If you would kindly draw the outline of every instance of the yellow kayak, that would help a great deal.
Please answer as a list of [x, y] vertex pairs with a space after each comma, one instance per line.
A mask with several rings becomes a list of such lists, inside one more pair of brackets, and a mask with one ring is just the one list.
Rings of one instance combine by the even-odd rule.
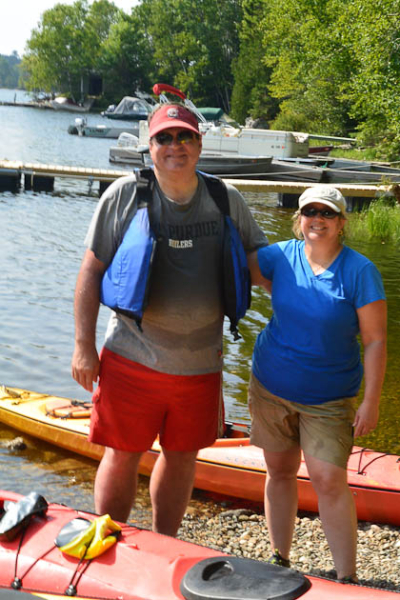
[[[0, 386], [0, 421], [15, 429], [52, 444], [95, 460], [100, 460], [103, 454], [103, 446], [88, 442], [90, 405], [86, 403], [20, 389]], [[213, 445], [198, 452], [196, 466], [195, 487], [207, 491], [256, 502], [263, 503], [266, 469], [262, 450], [251, 444], [247, 425], [226, 423], [226, 437], [218, 439]], [[356, 505], [358, 517], [363, 520], [400, 526], [400, 456], [354, 446], [347, 465], [348, 480]], [[299, 509], [318, 513], [317, 497], [311, 483], [305, 463], [303, 459], [297, 475]], [[160, 452], [159, 442], [155, 441], [151, 449], [142, 455], [139, 472], [149, 476]]]

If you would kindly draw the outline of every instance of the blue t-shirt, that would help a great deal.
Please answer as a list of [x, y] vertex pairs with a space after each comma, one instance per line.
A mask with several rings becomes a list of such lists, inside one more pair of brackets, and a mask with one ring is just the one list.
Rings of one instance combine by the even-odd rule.
[[271, 393], [289, 400], [304, 404], [320, 404], [327, 401], [357, 395], [363, 375], [358, 339], [359, 325], [356, 309], [385, 297], [381, 276], [374, 264], [363, 255], [345, 246], [329, 268], [320, 275], [315, 276], [304, 253], [304, 241], [290, 240], [258, 249], [258, 261], [262, 276], [272, 281], [272, 301], [273, 315], [266, 327], [258, 336], [253, 355], [253, 374]]

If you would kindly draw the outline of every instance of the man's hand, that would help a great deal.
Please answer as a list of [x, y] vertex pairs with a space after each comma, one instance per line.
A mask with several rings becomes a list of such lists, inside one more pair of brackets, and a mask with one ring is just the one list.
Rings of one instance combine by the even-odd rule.
[[95, 346], [86, 344], [76, 343], [72, 359], [72, 377], [86, 390], [93, 393], [93, 383], [97, 383], [98, 380], [100, 363], [98, 354]]

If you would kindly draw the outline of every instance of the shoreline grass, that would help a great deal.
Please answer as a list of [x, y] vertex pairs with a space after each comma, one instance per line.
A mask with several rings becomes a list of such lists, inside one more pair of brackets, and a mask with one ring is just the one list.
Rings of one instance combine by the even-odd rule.
[[389, 242], [400, 243], [400, 204], [392, 197], [382, 197], [373, 201], [359, 213], [352, 213], [351, 229], [348, 233], [348, 238], [357, 239], [368, 237], [383, 242]]

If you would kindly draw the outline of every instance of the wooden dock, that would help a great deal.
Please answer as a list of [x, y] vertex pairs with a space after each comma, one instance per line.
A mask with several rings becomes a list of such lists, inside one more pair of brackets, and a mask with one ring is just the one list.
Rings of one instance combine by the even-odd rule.
[[68, 178], [78, 180], [85, 180], [90, 183], [95, 181], [99, 183], [99, 191], [101, 192], [113, 181], [119, 177], [129, 174], [128, 170], [108, 170], [80, 167], [63, 166], [57, 165], [37, 163], [25, 163], [18, 161], [14, 161], [0, 160], [0, 189], [6, 189], [12, 191], [18, 191], [23, 183], [25, 190], [46, 191], [53, 191], [55, 178]]
[[[36, 163], [26, 163], [18, 161], [0, 160], [0, 190], [19, 191], [23, 185], [25, 190], [50, 191], [54, 190], [54, 182], [56, 178], [66, 178], [84, 180], [91, 182], [99, 182], [99, 193], [101, 194], [111, 182], [118, 178], [129, 174], [128, 170], [110, 170]], [[298, 196], [306, 189], [316, 184], [305, 182], [287, 182], [240, 179], [231, 179], [227, 178], [223, 180], [233, 185], [242, 192], [271, 193], [278, 193], [278, 205], [292, 208], [297, 205]], [[363, 204], [383, 194], [398, 196], [400, 192], [400, 185], [390, 185], [338, 184], [334, 186], [340, 190], [347, 199], [350, 210], [354, 210]]]
[[15, 101], [0, 101], [0, 106], [10, 106], [30, 108], [49, 109], [55, 110], [52, 107], [49, 102], [41, 102], [29, 101], [25, 102]]

